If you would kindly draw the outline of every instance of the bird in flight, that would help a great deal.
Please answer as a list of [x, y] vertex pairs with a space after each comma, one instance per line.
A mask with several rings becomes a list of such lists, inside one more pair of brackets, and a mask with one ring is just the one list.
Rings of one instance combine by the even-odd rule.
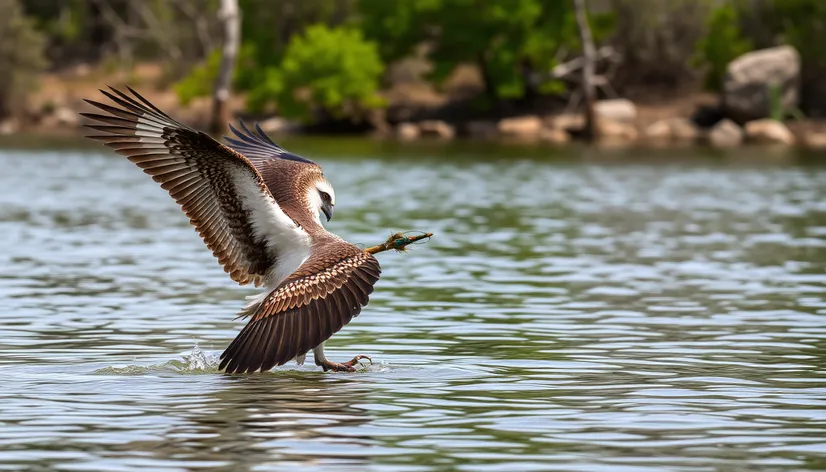
[[357, 361], [370, 357], [360, 355], [347, 362], [338, 363], [327, 360], [323, 344], [361, 311], [381, 274], [380, 264], [372, 254], [325, 230], [320, 219], [322, 212], [328, 221], [332, 218], [335, 205], [335, 193], [319, 165], [312, 161], [288, 152], [272, 141], [258, 126], [252, 131], [242, 123], [240, 130], [230, 126], [236, 138], [227, 138], [226, 146], [208, 135], [177, 122], [129, 87], [130, 95], [110, 87], [111, 91], [100, 90], [113, 104], [85, 100], [105, 113], [82, 113], [86, 118], [96, 121], [85, 126], [102, 133], [88, 137], [102, 142], [137, 165], [175, 199], [223, 268], [236, 283], [264, 286], [265, 291], [252, 299], [239, 316], [250, 320], [222, 354], [219, 368], [229, 373], [263, 372], [294, 359], [301, 365], [311, 349], [316, 363], [326, 371], [354, 371]]

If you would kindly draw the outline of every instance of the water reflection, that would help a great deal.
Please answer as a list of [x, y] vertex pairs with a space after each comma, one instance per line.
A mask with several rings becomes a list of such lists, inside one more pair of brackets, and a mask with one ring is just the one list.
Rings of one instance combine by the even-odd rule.
[[367, 457], [362, 450], [374, 444], [370, 434], [343, 436], [324, 430], [328, 428], [355, 428], [370, 421], [370, 417], [364, 411], [352, 406], [364, 402], [366, 387], [353, 378], [330, 378], [319, 373], [297, 372], [279, 372], [249, 377], [226, 377], [217, 382], [214, 389], [203, 396], [200, 404], [181, 413], [181, 418], [186, 420], [185, 426], [166, 432], [165, 450], [155, 451], [161, 457], [177, 456], [187, 460], [219, 460], [229, 457], [240, 458], [232, 463], [234, 470], [249, 470], [266, 463], [288, 463], [296, 465], [321, 465], [332, 462], [352, 466], [367, 464]]

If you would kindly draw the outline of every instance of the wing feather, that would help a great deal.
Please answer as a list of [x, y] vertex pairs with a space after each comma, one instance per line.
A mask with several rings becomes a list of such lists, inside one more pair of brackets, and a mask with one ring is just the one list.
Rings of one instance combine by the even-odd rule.
[[[88, 137], [102, 142], [137, 165], [174, 198], [225, 270], [236, 282], [261, 284], [269, 269], [285, 254], [309, 253], [310, 237], [278, 205], [255, 166], [243, 155], [209, 137], [174, 120], [129, 87], [131, 96], [112, 87], [111, 91], [100, 90], [115, 105], [86, 100], [104, 113], [81, 113], [92, 122], [85, 126], [102, 133]], [[278, 235], [276, 241], [268, 241], [269, 235]], [[258, 140], [265, 142], [259, 135]]]
[[227, 137], [224, 138], [231, 148], [244, 155], [259, 171], [264, 162], [280, 159], [294, 161], [315, 166], [318, 166], [315, 162], [291, 153], [282, 148], [270, 139], [257, 123], [255, 126], [255, 131], [251, 131], [242, 120], [240, 123], [241, 131], [230, 124], [229, 127], [235, 138]]
[[346, 243], [340, 242], [321, 248], [315, 248], [310, 258], [292, 275], [283, 282], [258, 305], [247, 313], [252, 318], [221, 356], [220, 368], [229, 373], [239, 373], [269, 370], [307, 352], [325, 341], [358, 314], [367, 302], [381, 271], [378, 261], [372, 255]]

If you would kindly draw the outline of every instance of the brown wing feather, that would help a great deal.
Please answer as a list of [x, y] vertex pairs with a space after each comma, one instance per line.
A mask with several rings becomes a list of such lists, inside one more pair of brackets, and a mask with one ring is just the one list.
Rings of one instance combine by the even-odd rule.
[[222, 354], [220, 368], [229, 373], [239, 373], [269, 370], [309, 351], [325, 341], [357, 315], [367, 302], [381, 271], [378, 261], [370, 254], [348, 244], [342, 243], [318, 250], [292, 275], [278, 287], [252, 312], [250, 321]]
[[[252, 282], [259, 286], [268, 268], [275, 263], [278, 256], [276, 245], [267, 245], [262, 236], [255, 234], [251, 219], [255, 216], [254, 209], [237, 194], [239, 185], [249, 186], [266, 204], [271, 203], [279, 210], [259, 173], [244, 156], [216, 141], [207, 135], [180, 124], [158, 109], [130, 88], [133, 98], [113, 88], [111, 92], [101, 90], [116, 106], [90, 101], [86, 101], [108, 114], [82, 113], [85, 117], [104, 124], [89, 124], [85, 126], [108, 134], [89, 137], [103, 142], [140, 167], [165, 189], [178, 203], [231, 278], [241, 284]], [[288, 217], [285, 224], [295, 225]]]

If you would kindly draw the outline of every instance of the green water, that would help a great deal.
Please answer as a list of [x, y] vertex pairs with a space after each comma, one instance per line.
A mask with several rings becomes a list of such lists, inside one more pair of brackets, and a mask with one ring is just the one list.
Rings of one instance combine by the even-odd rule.
[[132, 164], [99, 148], [29, 140], [0, 152], [0, 470], [264, 470], [667, 471], [820, 470], [826, 466], [826, 168], [813, 164], [822, 158], [748, 149], [732, 155], [688, 150], [645, 152], [475, 144], [418, 143], [407, 145], [361, 140], [298, 140], [285, 144], [322, 163], [337, 192], [336, 217], [327, 228], [350, 241], [370, 246], [384, 240], [391, 230], [433, 231], [436, 237], [406, 254], [382, 254], [383, 276], [367, 308], [327, 344], [328, 358], [341, 361], [360, 353], [371, 355], [375, 364], [353, 374], [324, 373], [312, 364], [283, 366], [267, 374], [228, 377], [217, 372], [214, 359], [243, 326], [232, 317], [255, 290], [231, 283], [171, 199]]

